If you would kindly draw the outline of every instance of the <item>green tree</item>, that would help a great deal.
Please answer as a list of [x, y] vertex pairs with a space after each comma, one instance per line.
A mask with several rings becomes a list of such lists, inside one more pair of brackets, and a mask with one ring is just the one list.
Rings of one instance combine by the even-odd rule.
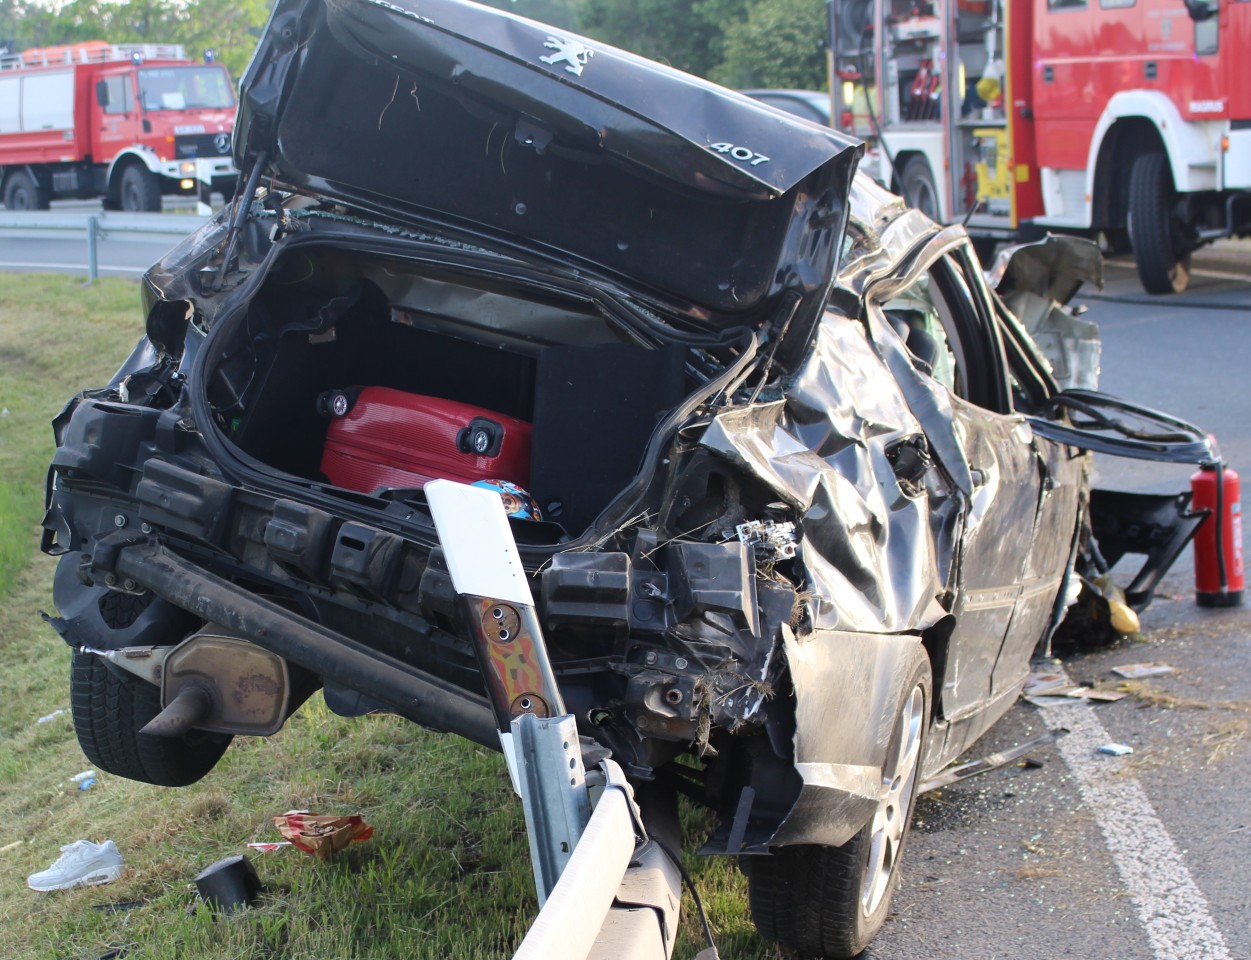
[[706, 76], [722, 60], [722, 37], [725, 26], [746, 15], [749, 0], [584, 0], [581, 12], [581, 29], [592, 37], [695, 74]]
[[577, 30], [579, 25], [579, 10], [583, 0], [478, 0], [486, 5], [510, 12], [529, 19], [570, 30]]
[[200, 58], [205, 50], [213, 50], [217, 60], [227, 66], [233, 78], [238, 80], [250, 59], [267, 21], [271, 4], [270, 0], [197, 0], [185, 7], [186, 15], [174, 28], [173, 42], [185, 44], [189, 56]]
[[266, 21], [270, 4], [269, 0], [73, 0], [54, 8], [32, 0], [0, 0], [0, 39], [12, 41], [15, 50], [101, 39], [113, 43], [183, 43], [190, 58], [198, 59], [210, 48], [237, 79], [246, 66]]
[[744, 19], [726, 24], [722, 60], [711, 73], [712, 79], [727, 86], [737, 87], [825, 89], [827, 70], [824, 50], [826, 30], [826, 6], [824, 0], [755, 0]]

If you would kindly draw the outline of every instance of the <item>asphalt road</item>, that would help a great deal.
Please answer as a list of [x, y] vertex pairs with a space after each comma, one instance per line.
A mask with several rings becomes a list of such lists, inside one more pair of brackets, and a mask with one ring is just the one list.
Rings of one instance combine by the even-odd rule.
[[[1115, 703], [1048, 708], [1019, 704], [977, 747], [975, 756], [1007, 748], [1060, 724], [1075, 731], [1058, 745], [1035, 752], [1040, 768], [1015, 766], [926, 796], [920, 802], [892, 918], [865, 956], [871, 960], [1049, 960], [1060, 957], [1165, 960], [1234, 960], [1251, 957], [1251, 905], [1246, 894], [1247, 863], [1251, 861], [1251, 803], [1243, 785], [1251, 782], [1251, 606], [1219, 611], [1198, 609], [1193, 602], [1193, 566], [1188, 550], [1144, 614], [1141, 639], [1065, 660], [1063, 667], [1073, 679], [1113, 686], [1112, 665], [1162, 660], [1176, 672], [1139, 682], [1133, 695]], [[1251, 366], [1251, 249], [1230, 245], [1197, 255], [1192, 289], [1182, 296], [1150, 297], [1142, 293], [1131, 263], [1109, 263], [1105, 291], [1080, 298], [1103, 333], [1102, 389], [1194, 421], [1216, 434], [1227, 460], [1251, 479], [1251, 391], [1246, 372]], [[0, 269], [55, 269], [85, 274], [85, 241], [0, 240]], [[1098, 485], [1163, 493], [1186, 489], [1190, 468], [1140, 467], [1101, 458]], [[134, 241], [119, 235], [101, 242], [101, 272], [137, 276], [172, 244]], [[1097, 755], [1093, 747], [1104, 740], [1132, 745], [1134, 755], [1120, 759]]]
[[[1152, 661], [1167, 662], [1176, 672], [1138, 682], [1136, 694], [1115, 703], [1039, 708], [1021, 702], [973, 751], [977, 756], [1014, 745], [1059, 724], [1074, 730], [1068, 738], [1033, 755], [1041, 768], [1012, 767], [921, 798], [904, 863], [904, 879], [890, 921], [865, 956], [874, 960], [1049, 960], [1060, 957], [1168, 960], [1238, 960], [1251, 957], [1251, 907], [1245, 887], [1251, 853], [1251, 721], [1251, 608], [1201, 610], [1193, 602], [1193, 564], [1189, 549], [1143, 615], [1141, 640], [1064, 660], [1070, 678], [1115, 687], [1112, 665]], [[1148, 297], [1141, 291], [1131, 264], [1109, 264], [1104, 293], [1082, 298], [1103, 334], [1102, 389], [1197, 422], [1216, 435], [1227, 460], [1251, 480], [1251, 391], [1246, 372], [1251, 364], [1251, 250], [1234, 247], [1197, 259], [1192, 289], [1178, 297]], [[1191, 468], [1132, 468], [1101, 459], [1098, 486], [1166, 492], [1186, 489]], [[1099, 741], [1129, 744], [1135, 752], [1122, 760], [1094, 753]]]

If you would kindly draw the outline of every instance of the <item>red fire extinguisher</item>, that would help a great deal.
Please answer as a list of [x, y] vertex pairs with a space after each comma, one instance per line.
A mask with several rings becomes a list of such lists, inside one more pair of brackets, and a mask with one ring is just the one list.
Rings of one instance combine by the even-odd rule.
[[1239, 476], [1236, 472], [1218, 460], [1204, 465], [1191, 477], [1192, 509], [1210, 509], [1211, 515], [1199, 528], [1194, 538], [1196, 601], [1201, 607], [1234, 606], [1242, 603], [1244, 578]]

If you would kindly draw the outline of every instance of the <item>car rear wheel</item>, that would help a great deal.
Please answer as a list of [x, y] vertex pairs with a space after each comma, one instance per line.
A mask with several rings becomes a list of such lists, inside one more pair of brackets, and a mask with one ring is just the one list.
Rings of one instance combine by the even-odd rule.
[[71, 683], [71, 706], [76, 734], [86, 756], [98, 769], [133, 780], [164, 786], [184, 786], [198, 781], [214, 767], [230, 743], [231, 736], [193, 731], [179, 738], [153, 737], [139, 732], [161, 709], [159, 690], [156, 686], [110, 665], [97, 655], [75, 651], [72, 656]]
[[21, 169], [10, 175], [4, 189], [4, 202], [7, 209], [13, 211], [44, 210], [50, 208], [50, 196], [47, 188], [41, 188], [33, 176]]
[[775, 848], [769, 855], [745, 858], [752, 916], [761, 934], [802, 958], [851, 958], [862, 952], [884, 924], [900, 874], [900, 867], [921, 774], [920, 766], [928, 735], [932, 681], [928, 657], [919, 645], [913, 651], [908, 681], [896, 710], [889, 751], [883, 770], [883, 792], [873, 817], [849, 842], [838, 848], [809, 845]]
[[1167, 157], [1162, 153], [1154, 152], [1141, 155], [1135, 161], [1130, 173], [1128, 231], [1141, 283], [1147, 292], [1155, 294], [1182, 292], [1187, 288], [1190, 274], [1190, 245], [1187, 238], [1187, 226], [1177, 212], [1177, 198]]
[[121, 181], [120, 194], [122, 209], [129, 212], [159, 212], [161, 208], [161, 195], [160, 186], [155, 176], [137, 163], [129, 166], [123, 173]]

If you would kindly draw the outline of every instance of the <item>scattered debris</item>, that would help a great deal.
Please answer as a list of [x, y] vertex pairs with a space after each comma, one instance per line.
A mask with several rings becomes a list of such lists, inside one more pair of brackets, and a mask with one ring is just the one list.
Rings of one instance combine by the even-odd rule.
[[41, 892], [66, 889], [84, 885], [95, 885], [109, 882], [119, 877], [123, 869], [121, 855], [113, 841], [108, 839], [99, 844], [84, 839], [60, 847], [62, 855], [48, 868], [28, 877], [27, 884], [31, 889]]
[[365, 823], [360, 815], [340, 816], [321, 816], [302, 811], [290, 811], [273, 819], [280, 833], [297, 848], [327, 861], [350, 843], [367, 840], [372, 836], [373, 828]]
[[1065, 728], [1058, 728], [1009, 749], [981, 758], [951, 767], [919, 785], [918, 794], [930, 792], [978, 775], [1002, 768], [1022, 758], [1034, 749], [1054, 742], [1070, 732]]
[[1173, 667], [1163, 663], [1151, 662], [1120, 665], [1112, 668], [1112, 672], [1126, 679], [1138, 679], [1175, 672]]
[[69, 782], [78, 784], [89, 779], [95, 780], [96, 774], [94, 770], [86, 770], [70, 777]]
[[246, 856], [234, 855], [215, 862], [195, 877], [195, 884], [201, 898], [216, 911], [230, 913], [239, 908], [249, 906], [256, 902], [263, 888], [256, 870]]
[[81, 791], [87, 791], [97, 784], [97, 779], [93, 776], [78, 782], [78, 789]]
[[1097, 753], [1119, 757], [1129, 755], [1134, 752], [1132, 747], [1126, 744], [1113, 743], [1109, 743], [1101, 746], [1096, 749]]
[[0, 853], [4, 853], [17, 848], [23, 844], [24, 840], [20, 840], [13, 841], [0, 848]]
[[1095, 689], [1089, 686], [1077, 684], [1060, 674], [1042, 673], [1032, 673], [1027, 679], [1023, 691], [1025, 701], [1040, 707], [1072, 704], [1086, 700], [1114, 702], [1128, 696], [1126, 692]]
[[56, 710], [49, 714], [40, 717], [36, 720], [36, 724], [44, 724], [58, 717], [69, 712], [66, 708], [62, 708]]
[[281, 848], [295, 846], [291, 841], [279, 841], [277, 842], [250, 842], [246, 845], [252, 849], [262, 852], [273, 852]]

